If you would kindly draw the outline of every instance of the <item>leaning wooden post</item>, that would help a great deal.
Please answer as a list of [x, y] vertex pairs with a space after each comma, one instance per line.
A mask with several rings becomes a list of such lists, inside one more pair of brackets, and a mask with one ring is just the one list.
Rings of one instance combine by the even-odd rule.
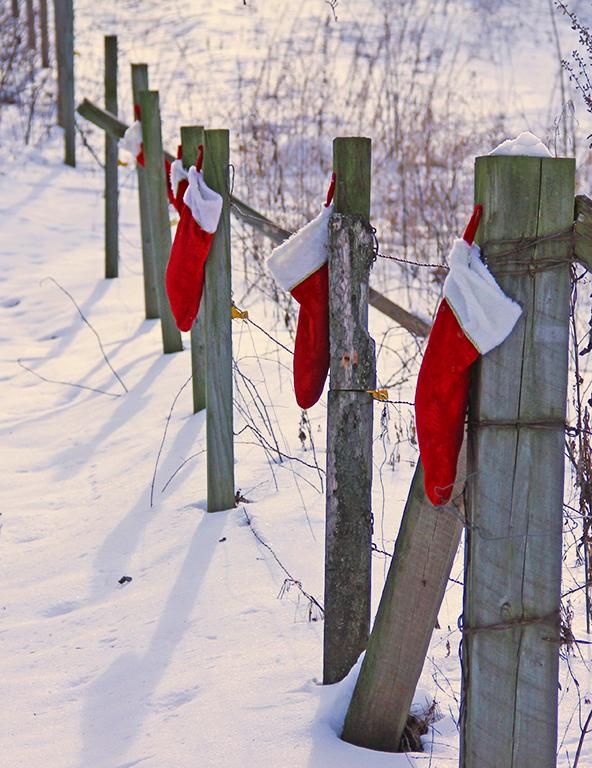
[[364, 658], [346, 717], [342, 738], [356, 745], [387, 752], [398, 751], [416, 688], [419, 680], [462, 533], [462, 501], [460, 496], [466, 473], [464, 453], [458, 471], [458, 487], [454, 490], [450, 507], [434, 507], [425, 494], [422, 464], [418, 463], [412, 482], [395, 545], [395, 549]]
[[166, 191], [166, 184], [158, 91], [141, 91], [139, 96], [142, 118], [142, 135], [144, 148], [145, 170], [149, 201], [149, 214], [156, 269], [156, 285], [164, 353], [171, 353], [181, 351], [183, 347], [181, 337], [170, 308], [165, 287], [165, 274], [172, 243]]
[[[105, 278], [114, 278], [118, 276], [119, 245], [118, 240], [118, 141], [107, 133], [105, 134]], [[118, 65], [117, 36], [104, 36], [104, 70], [105, 110], [117, 115], [118, 110], [117, 84], [118, 74]]]
[[66, 165], [75, 166], [75, 121], [74, 112], [75, 108], [74, 85], [74, 33], [73, 0], [55, 0], [56, 47], [58, 67], [58, 122], [64, 129], [65, 150], [64, 161]]
[[[191, 332], [192, 389], [193, 393], [193, 412], [197, 413], [206, 407], [206, 379], [205, 375], [206, 355], [204, 312], [205, 299], [202, 295], [199, 315], [195, 320]], [[184, 167], [188, 168], [196, 162], [198, 147], [204, 144], [205, 136], [203, 126], [182, 126], [181, 130], [182, 160]]]
[[[145, 314], [146, 319], [155, 319], [159, 318], [156, 282], [156, 268], [149, 214], [149, 198], [145, 170], [140, 164], [136, 164], [138, 187], [142, 250]], [[149, 89], [147, 64], [131, 64], [131, 71], [133, 102], [132, 107], [139, 106], [139, 93]]]
[[39, 5], [40, 32], [41, 42], [41, 64], [43, 68], [49, 68], [49, 41], [48, 18], [48, 0], [40, 0]]
[[[476, 158], [475, 199], [485, 207], [479, 236], [487, 263], [504, 291], [522, 305], [524, 313], [508, 340], [482, 358], [474, 380], [469, 422], [463, 656], [461, 723], [461, 765], [465, 768], [553, 768], [556, 764], [557, 712], [565, 426], [568, 367], [570, 284], [569, 260], [573, 255], [573, 243], [566, 232], [573, 221], [575, 160], [530, 157], [488, 156]], [[519, 238], [539, 238], [559, 232], [565, 233], [529, 248], [520, 247]]]
[[30, 50], [36, 50], [35, 18], [35, 14], [33, 0], [26, 0], [27, 29], [27, 45]]
[[371, 142], [368, 138], [335, 138], [333, 148], [333, 165], [336, 176], [334, 211], [329, 226], [330, 388], [328, 398], [327, 434], [327, 466], [323, 683], [330, 684], [345, 678], [366, 645], [370, 623], [372, 515], [371, 508], [373, 400], [367, 390], [375, 389], [375, 343], [368, 333], [368, 313], [369, 273], [373, 260], [373, 235], [369, 224], [371, 173]]
[[208, 342], [206, 347], [207, 455], [207, 505], [209, 513], [233, 508], [235, 500], [233, 430], [232, 342], [231, 323], [231, 257], [229, 187], [229, 130], [206, 130], [203, 171], [206, 184], [223, 197], [223, 210], [205, 267], [204, 314], [206, 335]]

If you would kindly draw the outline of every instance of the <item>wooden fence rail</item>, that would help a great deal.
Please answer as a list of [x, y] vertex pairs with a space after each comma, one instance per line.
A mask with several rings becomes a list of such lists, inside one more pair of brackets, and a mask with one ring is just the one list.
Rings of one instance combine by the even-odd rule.
[[[416, 337], [424, 338], [429, 334], [430, 324], [421, 318], [409, 312], [371, 287], [369, 287], [369, 301], [370, 305], [388, 317]], [[276, 244], [280, 244], [290, 237], [293, 233], [279, 226], [232, 194], [230, 200], [230, 209], [233, 214], [246, 225], [255, 229]], [[114, 115], [99, 107], [89, 100], [85, 99], [77, 106], [77, 111], [81, 116], [117, 138], [122, 138], [128, 126]], [[175, 159], [173, 155], [165, 151], [164, 156], [171, 161]]]

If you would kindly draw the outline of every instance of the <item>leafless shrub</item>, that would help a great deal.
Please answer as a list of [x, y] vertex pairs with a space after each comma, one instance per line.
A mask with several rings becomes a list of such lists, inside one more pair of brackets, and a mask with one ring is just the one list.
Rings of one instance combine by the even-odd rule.
[[28, 47], [25, 21], [20, 18], [13, 18], [9, 3], [4, 3], [0, 8], [0, 108], [0, 119], [5, 116], [10, 116], [12, 132], [15, 142], [27, 144], [35, 143], [46, 134], [50, 127], [54, 108], [54, 102], [49, 74], [50, 70], [40, 68], [38, 58], [39, 54]]

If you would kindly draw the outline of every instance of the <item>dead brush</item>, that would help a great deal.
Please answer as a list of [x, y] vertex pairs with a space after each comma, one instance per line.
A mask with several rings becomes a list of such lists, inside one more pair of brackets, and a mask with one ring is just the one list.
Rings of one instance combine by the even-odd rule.
[[428, 707], [421, 713], [416, 715], [410, 714], [403, 732], [399, 749], [400, 752], [424, 752], [423, 746], [421, 741], [421, 737], [427, 734], [430, 726], [442, 718], [442, 715], [435, 698]]

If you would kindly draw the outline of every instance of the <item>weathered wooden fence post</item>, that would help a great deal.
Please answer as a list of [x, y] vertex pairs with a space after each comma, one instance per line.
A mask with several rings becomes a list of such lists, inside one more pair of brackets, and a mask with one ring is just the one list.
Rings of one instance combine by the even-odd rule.
[[342, 738], [352, 744], [383, 751], [397, 751], [407, 722], [414, 694], [419, 680], [462, 532], [462, 500], [456, 498], [464, 483], [466, 470], [463, 452], [458, 471], [457, 486], [453, 493], [450, 508], [434, 507], [425, 494], [422, 464], [418, 463], [412, 482], [395, 545], [395, 549], [362, 665], [346, 717]]
[[141, 91], [139, 95], [142, 119], [142, 133], [144, 149], [145, 171], [149, 202], [149, 214], [156, 271], [156, 285], [164, 353], [180, 352], [183, 348], [181, 336], [172, 314], [166, 293], [165, 282], [165, 275], [172, 242], [167, 198], [158, 91]]
[[[568, 364], [570, 285], [569, 261], [574, 247], [566, 231], [574, 221], [574, 159], [503, 156], [477, 157], [475, 178], [476, 200], [485, 207], [479, 236], [487, 263], [506, 293], [519, 302], [525, 312], [508, 340], [481, 359], [474, 378], [468, 437], [467, 510], [461, 726], [461, 765], [465, 768], [553, 768], [556, 764], [557, 709], [565, 426]], [[563, 235], [525, 248], [523, 238], [539, 238], [563, 231]]]
[[75, 167], [75, 118], [74, 114], [75, 106], [74, 81], [74, 31], [73, 0], [55, 0], [56, 53], [58, 72], [58, 124], [64, 128], [65, 150], [65, 164]]
[[[206, 379], [205, 375], [206, 357], [205, 327], [204, 318], [205, 296], [202, 296], [199, 315], [196, 319], [191, 330], [192, 389], [193, 393], [193, 412], [197, 413], [206, 407]], [[196, 162], [197, 153], [199, 145], [203, 145], [205, 141], [204, 126], [182, 126], [181, 131], [182, 159], [184, 167], [188, 168]]]
[[[114, 278], [118, 276], [119, 245], [118, 240], [118, 140], [105, 132], [105, 278]], [[118, 61], [117, 36], [104, 36], [104, 71], [105, 109], [117, 116], [118, 110], [117, 82], [118, 78]]]
[[[156, 282], [156, 268], [149, 214], [149, 198], [145, 170], [141, 165], [137, 164], [136, 169], [137, 173], [142, 250], [145, 314], [146, 319], [155, 319], [159, 318]], [[133, 108], [139, 104], [139, 92], [149, 90], [148, 77], [148, 68], [145, 63], [131, 64], [131, 71], [133, 102]]]
[[334, 211], [329, 226], [330, 389], [328, 399], [327, 434], [327, 464], [323, 683], [332, 684], [344, 678], [366, 646], [370, 624], [372, 515], [371, 509], [373, 398], [367, 391], [375, 388], [375, 343], [368, 333], [368, 313], [369, 273], [373, 258], [373, 235], [369, 224], [371, 176], [371, 140], [366, 138], [335, 138], [333, 148], [333, 166], [336, 176]]
[[33, 0], [26, 0], [27, 29], [27, 45], [30, 50], [36, 50], [35, 18], [35, 13]]
[[49, 68], [49, 42], [48, 19], [48, 0], [40, 0], [39, 5], [40, 32], [41, 42], [41, 64], [43, 68]]
[[231, 254], [229, 190], [229, 130], [206, 130], [203, 171], [205, 183], [223, 197], [223, 210], [207, 261], [205, 271], [204, 310], [206, 345], [207, 503], [209, 513], [233, 508], [235, 501], [233, 429], [232, 341], [231, 320]]

